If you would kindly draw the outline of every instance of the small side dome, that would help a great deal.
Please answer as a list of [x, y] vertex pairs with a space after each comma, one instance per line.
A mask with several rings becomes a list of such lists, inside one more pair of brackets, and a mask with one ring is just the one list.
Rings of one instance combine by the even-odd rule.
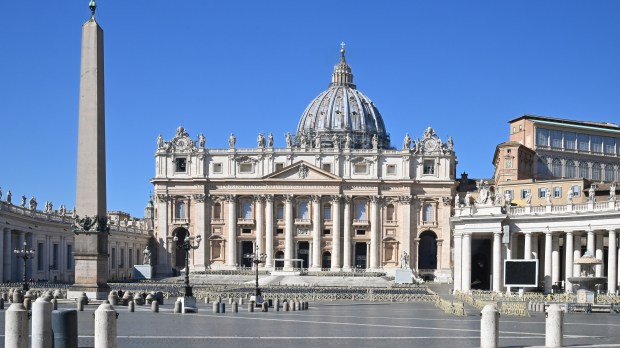
[[343, 147], [347, 136], [351, 139], [350, 148], [373, 148], [372, 140], [376, 135], [378, 148], [391, 148], [389, 135], [386, 131], [382, 117], [374, 103], [365, 95], [359, 91], [353, 83], [353, 75], [350, 66], [346, 63], [344, 46], [342, 47], [340, 61], [335, 65], [334, 70], [329, 88], [317, 96], [307, 107], [300, 118], [295, 139], [297, 145], [299, 146], [302, 138], [309, 143], [317, 144], [316, 138], [320, 138], [321, 147]]

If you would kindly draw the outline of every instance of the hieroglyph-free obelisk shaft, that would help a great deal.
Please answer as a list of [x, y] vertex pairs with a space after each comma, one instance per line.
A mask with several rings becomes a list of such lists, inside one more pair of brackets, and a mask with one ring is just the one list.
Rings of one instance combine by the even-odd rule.
[[105, 124], [104, 89], [103, 31], [94, 18], [94, 1], [91, 2], [92, 17], [82, 26], [81, 66], [80, 81], [79, 120], [76, 200], [76, 221], [73, 227], [75, 235], [75, 283], [72, 290], [76, 292], [86, 292], [90, 298], [106, 298], [109, 288], [107, 284], [108, 272], [108, 235], [106, 203]]

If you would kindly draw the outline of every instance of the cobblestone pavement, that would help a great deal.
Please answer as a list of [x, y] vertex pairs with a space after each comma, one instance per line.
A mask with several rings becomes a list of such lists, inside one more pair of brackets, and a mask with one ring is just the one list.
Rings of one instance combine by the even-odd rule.
[[[152, 313], [147, 306], [137, 306], [134, 313], [128, 312], [126, 307], [118, 306], [118, 347], [125, 347], [299, 347], [445, 347], [479, 347], [480, 316], [477, 312], [459, 318], [447, 315], [435, 308], [432, 303], [401, 303], [345, 302], [311, 303], [309, 310], [301, 311], [277, 312], [272, 309], [266, 313], [257, 311], [249, 313], [246, 305], [241, 306], [238, 313], [232, 313], [230, 305], [226, 304], [226, 314], [216, 314], [212, 312], [212, 304], [199, 304], [199, 312], [195, 314], [173, 314], [172, 300], [160, 308], [161, 313]], [[620, 314], [570, 314], [565, 317], [565, 346], [620, 347]], [[500, 320], [500, 347], [544, 346], [545, 316], [541, 313], [535, 313], [530, 318], [521, 318], [502, 316]], [[79, 312], [79, 347], [92, 347], [94, 343], [94, 327], [93, 312], [97, 306], [89, 304], [84, 312]], [[2, 340], [0, 347], [4, 347], [4, 311], [0, 311]], [[67, 305], [60, 308], [74, 308]]]

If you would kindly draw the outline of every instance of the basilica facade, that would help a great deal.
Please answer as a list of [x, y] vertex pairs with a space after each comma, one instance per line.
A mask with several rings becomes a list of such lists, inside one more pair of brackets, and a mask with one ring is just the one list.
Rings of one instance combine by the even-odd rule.
[[398, 147], [393, 146], [377, 106], [353, 84], [353, 75], [343, 48], [328, 88], [312, 101], [302, 115], [295, 134], [286, 134], [286, 148], [275, 148], [272, 134], [259, 134], [255, 148], [237, 148], [235, 135], [230, 134], [228, 148], [205, 148], [205, 134], [193, 140], [186, 129], [180, 126], [168, 141], [159, 135], [155, 156], [156, 176], [152, 179], [155, 195], [155, 237], [158, 245], [156, 267], [157, 275], [166, 275], [184, 269], [184, 256], [173, 240], [200, 235], [204, 241], [191, 255], [190, 268], [196, 271], [211, 269], [237, 269], [252, 266], [252, 255], [261, 255], [264, 261], [259, 267], [269, 270], [295, 271], [300, 270], [337, 272], [358, 270], [391, 273], [401, 267], [412, 268], [425, 277], [440, 281], [450, 281], [452, 263], [449, 219], [451, 215], [455, 190], [456, 158], [452, 139], [442, 140], [431, 127], [421, 130], [417, 139], [404, 134]]

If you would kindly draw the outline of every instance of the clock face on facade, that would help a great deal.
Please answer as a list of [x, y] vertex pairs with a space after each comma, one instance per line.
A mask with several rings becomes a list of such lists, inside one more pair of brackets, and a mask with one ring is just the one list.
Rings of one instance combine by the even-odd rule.
[[436, 149], [437, 145], [437, 141], [434, 139], [429, 139], [425, 141], [424, 148], [426, 152], [430, 152]]

